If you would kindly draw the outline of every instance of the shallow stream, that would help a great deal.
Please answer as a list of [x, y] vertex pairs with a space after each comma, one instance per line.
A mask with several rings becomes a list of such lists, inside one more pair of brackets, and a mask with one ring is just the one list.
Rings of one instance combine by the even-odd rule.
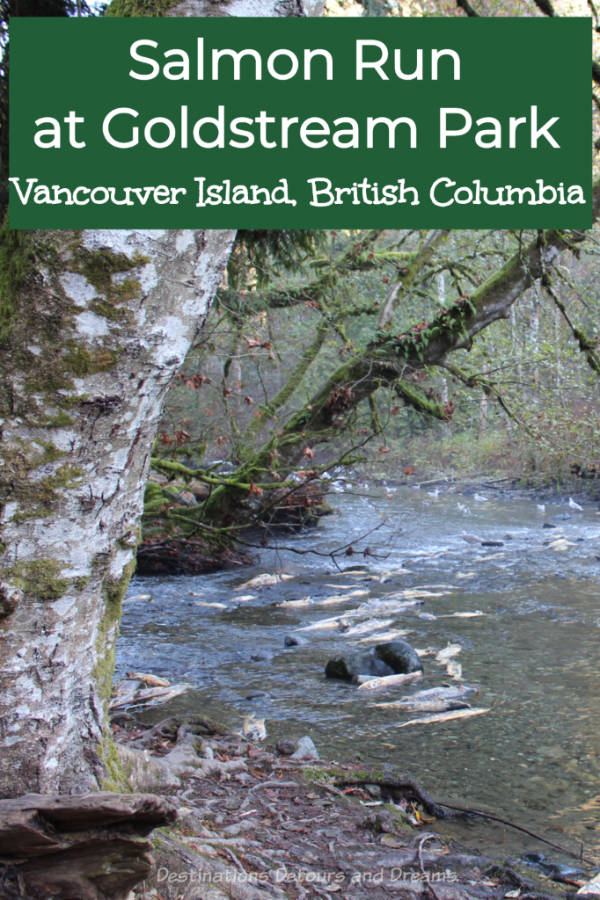
[[[337, 483], [329, 498], [339, 513], [322, 519], [317, 530], [281, 538], [281, 543], [305, 553], [262, 551], [257, 566], [209, 576], [134, 579], [126, 604], [118, 648], [117, 677], [128, 671], [143, 671], [194, 684], [194, 689], [145, 716], [156, 719], [181, 710], [214, 716], [237, 730], [249, 712], [265, 718], [269, 742], [310, 734], [322, 756], [410, 774], [437, 799], [495, 813], [576, 851], [583, 842], [587, 856], [600, 861], [600, 693], [598, 673], [600, 625], [600, 509], [589, 501], [578, 511], [564, 498], [544, 501], [486, 485], [477, 489], [447, 484], [423, 487]], [[323, 677], [326, 660], [352, 650], [367, 649], [395, 635], [403, 637], [424, 654], [424, 679], [377, 695]], [[450, 642], [462, 645], [458, 656], [465, 683], [480, 687], [471, 704], [491, 711], [476, 718], [397, 728], [403, 721], [425, 715], [374, 706], [414, 691], [450, 682], [443, 665], [435, 661], [435, 653]], [[477, 822], [453, 831], [465, 844], [509, 856], [531, 850], [560, 861], [560, 854], [510, 830]], [[413, 589], [423, 593], [423, 604], [394, 612], [378, 611], [376, 600], [392, 592], [411, 598]], [[293, 577], [272, 586], [237, 588], [260, 573], [284, 573]], [[355, 551], [352, 556], [327, 554], [349, 543]], [[285, 648], [285, 636], [302, 637], [301, 645]], [[350, 625], [343, 632], [337, 618]]]

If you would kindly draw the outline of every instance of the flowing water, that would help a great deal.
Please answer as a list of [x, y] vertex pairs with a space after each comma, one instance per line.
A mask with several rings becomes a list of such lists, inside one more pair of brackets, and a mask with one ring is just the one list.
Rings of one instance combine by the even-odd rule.
[[[596, 503], [584, 503], [580, 512], [562, 498], [541, 505], [539, 499], [504, 492], [489, 485], [476, 490], [449, 484], [426, 488], [355, 485], [338, 481], [330, 497], [339, 512], [320, 521], [318, 529], [280, 539], [286, 548], [261, 552], [257, 566], [209, 576], [135, 579], [128, 596], [118, 650], [117, 675], [142, 670], [195, 685], [187, 694], [146, 715], [156, 719], [181, 710], [214, 716], [237, 730], [248, 712], [265, 718], [270, 741], [310, 734], [322, 756], [410, 774], [437, 799], [495, 813], [577, 851], [583, 842], [587, 855], [600, 863], [600, 702], [598, 660], [600, 629], [600, 513]], [[423, 651], [424, 679], [377, 695], [324, 677], [326, 660], [357, 649], [367, 649], [399, 632], [416, 648]], [[373, 705], [449, 681], [444, 666], [435, 661], [435, 652], [450, 643], [459, 643], [464, 682], [480, 687], [470, 704], [491, 709], [477, 718], [397, 728], [403, 721], [423, 715]], [[483, 826], [478, 819], [475, 825], [453, 827], [463, 843], [508, 855], [533, 849], [557, 860], [561, 855], [505, 828]], [[400, 612], [377, 611], [377, 597], [413, 590], [424, 592], [423, 603]], [[263, 572], [278, 572], [293, 576], [275, 585], [237, 589], [243, 582]], [[287, 635], [303, 638], [299, 646], [284, 647]], [[350, 544], [354, 554], [326, 555]], [[466, 612], [483, 613], [472, 617], [455, 615]], [[341, 631], [337, 618], [351, 626]]]

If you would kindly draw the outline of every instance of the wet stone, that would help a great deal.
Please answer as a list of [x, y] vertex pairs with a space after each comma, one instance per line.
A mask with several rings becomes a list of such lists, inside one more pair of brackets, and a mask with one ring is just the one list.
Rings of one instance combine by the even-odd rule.
[[395, 670], [380, 659], [372, 652], [361, 654], [353, 654], [328, 661], [325, 668], [325, 674], [327, 678], [341, 680], [354, 683], [360, 675], [376, 676], [393, 675]]
[[277, 752], [281, 755], [286, 756], [291, 756], [296, 750], [296, 742], [292, 740], [288, 739], [282, 739], [277, 742], [276, 747]]
[[307, 642], [302, 638], [294, 635], [286, 635], [284, 638], [284, 647], [289, 648], [302, 645]]
[[414, 649], [408, 642], [401, 640], [398, 640], [376, 645], [375, 650], [377, 657], [387, 665], [391, 667], [394, 673], [399, 673], [406, 674], [423, 670], [422, 662]]

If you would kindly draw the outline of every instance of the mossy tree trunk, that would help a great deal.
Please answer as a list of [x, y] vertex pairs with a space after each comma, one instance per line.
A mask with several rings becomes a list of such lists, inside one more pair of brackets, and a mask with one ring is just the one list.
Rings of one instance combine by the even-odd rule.
[[105, 777], [103, 735], [121, 603], [134, 563], [148, 461], [164, 395], [201, 324], [228, 257], [234, 232], [138, 232], [36, 233], [18, 249], [25, 257], [18, 282], [13, 277], [8, 296], [13, 310], [5, 316], [0, 359], [2, 418], [2, 564], [0, 640], [1, 795], [9, 796], [28, 791], [78, 792], [99, 786]]
[[[101, 786], [110, 774], [110, 748], [106, 733], [106, 710], [112, 682], [113, 659], [123, 595], [134, 567], [149, 456], [167, 389], [198, 333], [227, 261], [235, 232], [181, 231], [86, 231], [36, 233], [25, 239], [6, 231], [0, 250], [1, 501], [0, 642], [0, 796], [14, 796], [27, 791], [83, 792]], [[318, 13], [318, 1], [232, 0], [220, 7], [210, 0], [114, 0], [112, 15], [239, 16], [296, 16]]]

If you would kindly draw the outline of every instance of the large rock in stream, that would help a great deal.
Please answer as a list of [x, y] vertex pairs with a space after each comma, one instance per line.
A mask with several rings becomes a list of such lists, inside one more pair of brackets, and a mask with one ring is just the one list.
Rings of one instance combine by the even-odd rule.
[[327, 662], [325, 669], [326, 678], [342, 680], [349, 682], [357, 682], [360, 676], [380, 677], [399, 673], [405, 674], [417, 671], [422, 671], [423, 667], [419, 657], [413, 647], [405, 641], [397, 640], [377, 645], [374, 649], [364, 653], [355, 653], [332, 659]]
[[423, 666], [421, 662], [420, 658], [414, 649], [408, 642], [402, 640], [401, 639], [376, 645], [375, 650], [377, 657], [393, 669], [393, 673], [399, 673], [406, 674], [423, 670]]
[[394, 674], [394, 670], [376, 657], [374, 651], [361, 654], [349, 654], [341, 658], [330, 659], [325, 666], [325, 674], [327, 678], [341, 680], [349, 682], [356, 682], [361, 675], [376, 676], [381, 676]]

